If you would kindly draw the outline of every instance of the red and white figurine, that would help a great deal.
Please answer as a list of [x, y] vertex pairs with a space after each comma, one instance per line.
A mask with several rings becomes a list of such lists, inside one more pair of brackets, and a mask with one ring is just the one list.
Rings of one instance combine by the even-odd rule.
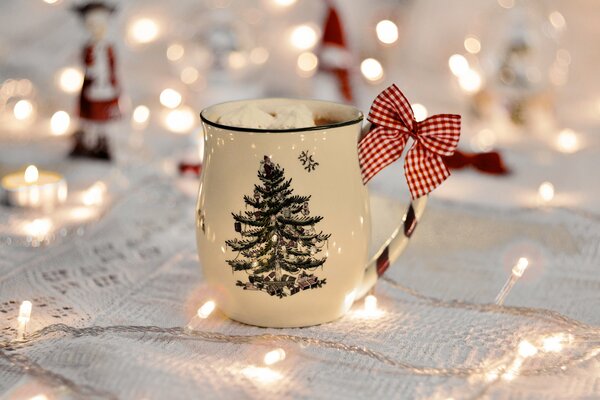
[[81, 156], [109, 160], [111, 159], [109, 140], [106, 132], [108, 123], [120, 118], [119, 102], [120, 88], [116, 73], [116, 67], [115, 52], [113, 46], [106, 38], [108, 24], [111, 14], [115, 11], [115, 7], [100, 1], [93, 1], [73, 8], [82, 19], [90, 37], [82, 53], [82, 57], [85, 68], [85, 74], [79, 101], [79, 115], [81, 122], [81, 127], [75, 135], [75, 143], [70, 156]]

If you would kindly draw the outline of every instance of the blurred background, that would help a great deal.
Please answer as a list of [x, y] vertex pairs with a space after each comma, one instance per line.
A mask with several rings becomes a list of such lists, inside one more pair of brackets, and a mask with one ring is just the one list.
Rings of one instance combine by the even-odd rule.
[[[435, 193], [437, 198], [505, 207], [551, 206], [600, 211], [600, 191], [593, 175], [600, 165], [597, 157], [600, 116], [600, 80], [597, 76], [600, 48], [594, 43], [599, 33], [600, 2], [589, 1], [454, 0], [451, 5], [432, 0], [373, 0], [369, 1], [291, 0], [114, 1], [105, 3], [117, 8], [109, 17], [107, 39], [114, 46], [115, 70], [120, 89], [120, 119], [112, 122], [109, 131], [114, 159], [112, 165], [66, 157], [72, 145], [71, 136], [81, 125], [78, 119], [78, 101], [84, 77], [82, 53], [90, 34], [73, 8], [86, 2], [59, 0], [24, 0], [0, 2], [0, 175], [34, 164], [60, 171], [69, 178], [69, 191], [81, 189], [131, 163], [173, 172], [182, 163], [198, 163], [201, 152], [201, 130], [198, 114], [205, 106], [228, 100], [269, 96], [320, 98], [352, 103], [366, 112], [375, 96], [392, 82], [397, 84], [412, 103], [417, 120], [436, 113], [462, 113], [463, 127], [460, 148], [469, 162]], [[378, 175], [371, 185], [385, 194], [407, 193], [400, 162]], [[495, 151], [506, 171], [487, 171], [476, 163], [477, 154]]]

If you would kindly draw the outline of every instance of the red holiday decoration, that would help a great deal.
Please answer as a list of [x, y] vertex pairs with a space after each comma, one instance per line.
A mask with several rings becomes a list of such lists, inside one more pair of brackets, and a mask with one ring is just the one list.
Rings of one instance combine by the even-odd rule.
[[434, 115], [420, 122], [415, 120], [412, 108], [406, 98], [396, 86], [392, 85], [379, 94], [372, 104], [369, 114], [368, 119], [372, 124], [371, 130], [359, 141], [359, 156], [364, 184], [366, 183], [383, 168], [399, 158], [402, 154], [408, 139], [412, 138], [415, 142], [407, 154], [404, 169], [410, 191], [413, 199], [417, 198], [429, 193], [442, 183], [450, 174], [444, 162], [443, 156], [451, 156], [457, 147], [460, 135], [461, 115], [447, 114]]
[[505, 175], [511, 173], [505, 165], [501, 156], [497, 151], [478, 153], [469, 153], [456, 150], [454, 154], [443, 159], [447, 167], [451, 169], [462, 169], [470, 166], [483, 173], [495, 175]]
[[338, 12], [330, 0], [326, 1], [328, 9], [327, 12], [327, 17], [325, 21], [320, 52], [320, 61], [319, 68], [323, 71], [333, 74], [337, 79], [340, 92], [345, 100], [349, 102], [353, 102], [353, 94], [350, 79], [350, 54], [347, 48], [344, 32]]

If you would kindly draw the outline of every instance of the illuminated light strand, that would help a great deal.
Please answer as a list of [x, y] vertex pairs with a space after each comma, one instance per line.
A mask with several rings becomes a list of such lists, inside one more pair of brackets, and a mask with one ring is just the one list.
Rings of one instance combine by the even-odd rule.
[[495, 299], [495, 304], [502, 305], [510, 292], [517, 281], [523, 274], [530, 262], [525, 257], [521, 257], [512, 269], [511, 275], [504, 285]]
[[278, 348], [273, 350], [266, 353], [263, 359], [264, 364], [268, 366], [275, 364], [282, 361], [286, 358], [286, 354], [285, 350], [281, 348]]
[[[560, 364], [526, 370], [521, 369], [523, 358], [530, 357], [537, 353], [537, 348], [525, 341], [520, 343], [517, 357], [508, 367], [496, 368], [483, 367], [469, 368], [442, 368], [415, 366], [394, 360], [380, 353], [358, 346], [349, 346], [342, 343], [301, 336], [264, 334], [260, 335], [232, 335], [181, 328], [164, 328], [152, 326], [123, 326], [76, 328], [61, 324], [53, 324], [30, 335], [21, 342], [0, 343], [0, 356], [20, 367], [24, 372], [46, 380], [52, 378], [61, 382], [61, 386], [65, 386], [74, 391], [80, 391], [86, 389], [77, 385], [72, 386], [64, 384], [65, 378], [52, 372], [37, 368], [35, 363], [23, 362], [18, 363], [11, 360], [14, 354], [4, 354], [3, 348], [14, 350], [36, 344], [35, 340], [57, 332], [61, 332], [75, 336], [96, 336], [106, 333], [148, 333], [167, 334], [184, 338], [196, 338], [202, 340], [243, 344], [252, 344], [258, 341], [289, 341], [300, 344], [340, 350], [370, 357], [386, 364], [408, 370], [414, 374], [438, 376], [464, 376], [483, 375], [487, 381], [503, 378], [509, 380], [516, 376], [515, 371], [520, 375], [528, 376], [565, 370], [567, 366], [583, 362], [598, 356], [600, 352], [600, 347], [587, 352], [578, 358], [574, 358]], [[556, 323], [580, 328], [586, 332], [581, 338], [586, 338], [596, 344], [600, 339], [600, 329], [596, 328], [549, 310], [528, 308], [490, 306], [456, 301], [448, 302], [426, 296], [384, 277], [382, 279], [396, 288], [437, 305], [452, 308], [474, 309], [529, 317], [533, 316]], [[573, 337], [571, 333], [565, 336], [572, 343]], [[247, 368], [260, 368], [251, 365]]]

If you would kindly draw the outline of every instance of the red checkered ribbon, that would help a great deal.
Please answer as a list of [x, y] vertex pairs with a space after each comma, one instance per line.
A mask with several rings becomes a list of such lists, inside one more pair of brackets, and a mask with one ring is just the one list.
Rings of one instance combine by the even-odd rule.
[[396, 86], [392, 85], [379, 94], [373, 103], [367, 119], [372, 123], [371, 129], [359, 143], [358, 148], [363, 180], [365, 184], [382, 169], [399, 158], [402, 154], [409, 137], [413, 139], [414, 143], [407, 154], [404, 167], [406, 179], [413, 199], [417, 198], [429, 193], [442, 183], [451, 174], [441, 158], [453, 154], [458, 144], [460, 133], [460, 115], [446, 114], [434, 115], [420, 122], [416, 121], [410, 104], [406, 98]]

